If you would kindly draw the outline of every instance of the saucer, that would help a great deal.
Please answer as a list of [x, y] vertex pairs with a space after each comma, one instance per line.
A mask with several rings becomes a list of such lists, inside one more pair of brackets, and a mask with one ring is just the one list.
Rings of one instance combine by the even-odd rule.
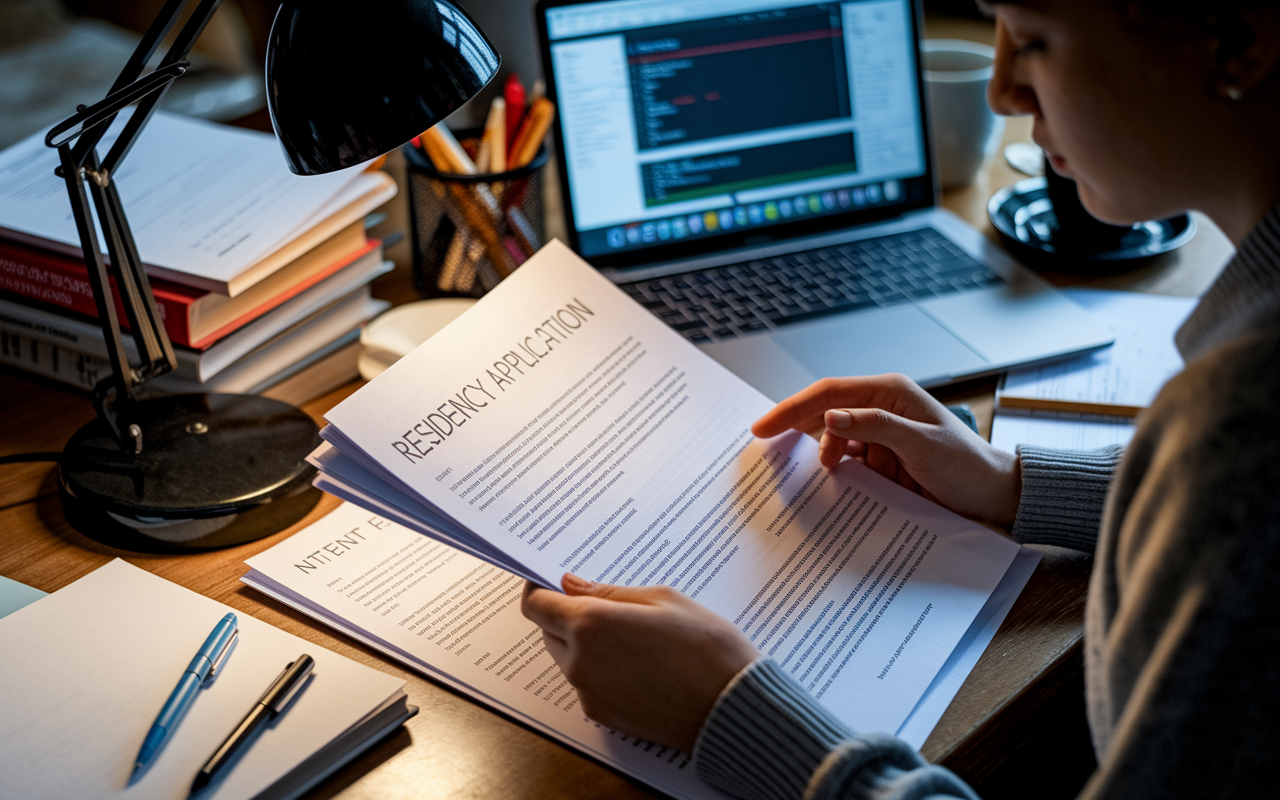
[[358, 360], [358, 369], [363, 379], [371, 380], [442, 329], [477, 302], [473, 298], [441, 298], [412, 302], [389, 310], [368, 323], [362, 331], [360, 339], [363, 349]]
[[990, 198], [987, 208], [991, 220], [1010, 253], [1029, 264], [1044, 264], [1060, 260], [1109, 263], [1142, 260], [1176, 249], [1191, 239], [1196, 230], [1196, 223], [1189, 215], [1183, 214], [1162, 220], [1137, 223], [1112, 247], [1093, 251], [1072, 250], [1064, 252], [1052, 241], [1058, 230], [1057, 220], [1049, 197], [1045, 177], [1032, 177], [1001, 189]]

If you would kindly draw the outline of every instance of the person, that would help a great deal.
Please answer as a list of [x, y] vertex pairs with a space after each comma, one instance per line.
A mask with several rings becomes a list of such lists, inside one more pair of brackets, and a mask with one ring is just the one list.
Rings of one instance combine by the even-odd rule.
[[[818, 435], [824, 465], [850, 457], [968, 517], [1006, 527], [1019, 542], [1062, 545], [1095, 553], [1085, 620], [1086, 706], [1099, 766], [1083, 791], [1090, 798], [1251, 796], [1275, 791], [1280, 750], [1280, 534], [1280, 72], [1280, 4], [1273, 0], [1027, 0], [994, 4], [997, 62], [987, 97], [997, 113], [1034, 115], [1034, 136], [1058, 172], [1077, 181], [1082, 202], [1094, 216], [1119, 225], [1201, 209], [1234, 241], [1238, 251], [1176, 335], [1186, 365], [1143, 414], [1130, 447], [1073, 453], [1021, 446], [1016, 457], [999, 453], [970, 432], [925, 392], [901, 376], [827, 379], [784, 401], [754, 425], [755, 435], [768, 438], [793, 427]], [[756, 798], [870, 798], [973, 797], [972, 789], [948, 770], [925, 763], [910, 746], [886, 733], [848, 730], [774, 662], [761, 656], [732, 625], [671, 589], [604, 586], [566, 575], [563, 594], [528, 587], [522, 608], [544, 630], [546, 646], [580, 694], [585, 712], [607, 726], [692, 752], [700, 776], [732, 794]]]

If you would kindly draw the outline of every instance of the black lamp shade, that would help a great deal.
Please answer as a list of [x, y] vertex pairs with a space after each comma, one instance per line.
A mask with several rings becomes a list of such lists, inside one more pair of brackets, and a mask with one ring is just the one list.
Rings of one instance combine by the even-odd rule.
[[442, 120], [473, 96], [497, 73], [501, 57], [471, 19], [450, 0], [286, 0], [278, 11], [270, 35], [266, 59], [267, 96], [272, 123], [292, 172], [303, 175], [321, 174], [356, 165], [390, 151]]

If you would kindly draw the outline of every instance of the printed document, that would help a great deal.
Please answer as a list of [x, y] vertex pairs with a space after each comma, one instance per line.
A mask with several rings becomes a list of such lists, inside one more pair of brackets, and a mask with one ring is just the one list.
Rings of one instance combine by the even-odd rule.
[[[248, 561], [251, 568], [242, 581], [411, 667], [604, 762], [678, 797], [720, 797], [695, 778], [688, 756], [602, 728], [584, 716], [576, 694], [544, 648], [539, 629], [520, 614], [519, 602], [523, 581], [502, 570], [351, 504], [344, 504], [323, 519]], [[1023, 548], [985, 608], [897, 733], [918, 748], [926, 739], [993, 636], [1039, 560], [1037, 552]]]
[[1165, 382], [1182, 369], [1183, 363], [1174, 343], [1174, 334], [1196, 304], [1196, 298], [1170, 297], [1128, 292], [1090, 289], [1068, 289], [1067, 296], [1110, 326], [1117, 338], [1112, 346], [1086, 355], [1038, 367], [1010, 371], [1004, 379], [998, 398], [998, 406], [1005, 408], [1027, 408], [1133, 417], [1149, 405]]
[[773, 404], [664, 325], [560, 243], [550, 244], [451, 325], [329, 412], [322, 435], [331, 446], [318, 453], [323, 488], [513, 573], [556, 588], [566, 571], [613, 584], [674, 586], [729, 620], [857, 730], [895, 731], [905, 720], [982, 609], [1019, 551], [1018, 544], [898, 486], [850, 459], [830, 471], [818, 463], [816, 441], [794, 432], [766, 441], [753, 438], [748, 427]]
[[[142, 261], [176, 281], [222, 293], [234, 277], [334, 211], [332, 203], [361, 172], [359, 167], [319, 176], [301, 177], [290, 172], [275, 136], [156, 111], [117, 174], [111, 176], [116, 182]], [[42, 247], [54, 243], [80, 250], [80, 244], [65, 183], [53, 173], [59, 162], [57, 151], [44, 145], [44, 130], [0, 152], [0, 229]], [[97, 149], [104, 158], [130, 113], [121, 113]], [[99, 229], [99, 242], [105, 253], [106, 244]]]

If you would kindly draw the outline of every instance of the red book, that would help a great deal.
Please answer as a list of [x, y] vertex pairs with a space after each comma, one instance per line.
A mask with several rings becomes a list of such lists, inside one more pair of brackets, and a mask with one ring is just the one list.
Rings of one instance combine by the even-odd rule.
[[[366, 239], [361, 220], [351, 225], [236, 297], [231, 297], [154, 278], [149, 279], [166, 331], [174, 344], [201, 350], [345, 267], [377, 245]], [[97, 311], [84, 260], [0, 239], [0, 290], [48, 306], [95, 318]], [[127, 327], [117, 289], [115, 295], [122, 326]]]

